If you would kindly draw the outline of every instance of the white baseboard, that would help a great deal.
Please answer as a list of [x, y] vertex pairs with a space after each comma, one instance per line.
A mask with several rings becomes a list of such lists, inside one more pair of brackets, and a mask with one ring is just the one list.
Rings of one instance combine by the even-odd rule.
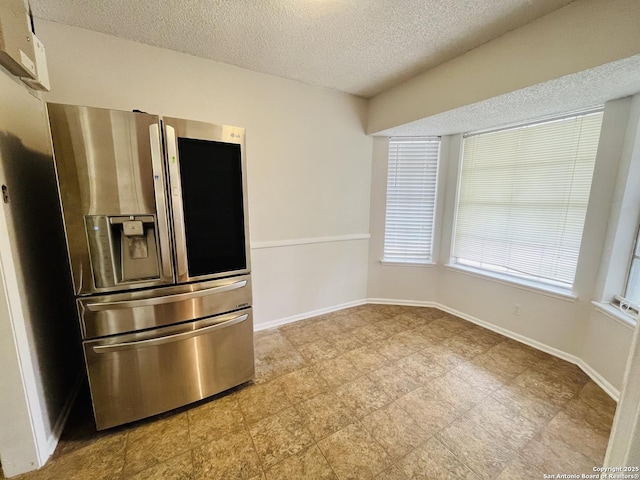
[[430, 301], [417, 301], [396, 299], [374, 298], [369, 298], [363, 303], [372, 304], [390, 305], [407, 306], [413, 306], [424, 307], [439, 308], [438, 304], [434, 302]]
[[84, 368], [78, 375], [61, 411], [57, 419], [52, 431], [47, 440], [47, 449], [46, 453], [47, 459], [53, 454], [58, 444], [64, 428], [67, 422], [68, 418], [76, 399], [85, 378]]
[[367, 301], [363, 299], [349, 302], [321, 309], [306, 312], [299, 314], [270, 321], [254, 324], [254, 331], [260, 331], [280, 326], [301, 320], [333, 312], [340, 310], [365, 304]]

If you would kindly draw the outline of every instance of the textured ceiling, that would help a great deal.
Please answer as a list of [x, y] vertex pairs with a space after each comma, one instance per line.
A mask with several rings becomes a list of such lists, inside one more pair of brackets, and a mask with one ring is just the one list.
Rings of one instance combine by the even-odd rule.
[[631, 95], [640, 92], [640, 54], [631, 57], [506, 94], [429, 117], [376, 133], [381, 136], [408, 136], [445, 135], [478, 130], [536, 119], [555, 114], [560, 114], [604, 104], [606, 101]]
[[162, 0], [30, 0], [35, 17], [105, 33], [238, 66], [248, 69], [343, 91], [368, 98], [421, 72], [459, 55], [565, 5], [572, 0]]

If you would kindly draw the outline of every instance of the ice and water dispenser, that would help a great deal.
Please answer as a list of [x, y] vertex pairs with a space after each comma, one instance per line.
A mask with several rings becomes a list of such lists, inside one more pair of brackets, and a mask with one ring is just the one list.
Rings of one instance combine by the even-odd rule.
[[160, 275], [156, 219], [154, 215], [119, 215], [115, 216], [95, 215], [86, 215], [85, 220], [94, 279], [97, 288], [113, 287], [122, 284], [159, 279]]

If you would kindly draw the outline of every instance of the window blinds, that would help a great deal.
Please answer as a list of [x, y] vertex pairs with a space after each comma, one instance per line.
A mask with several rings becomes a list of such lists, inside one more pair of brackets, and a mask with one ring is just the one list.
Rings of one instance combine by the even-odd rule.
[[602, 120], [602, 111], [563, 119], [469, 136], [464, 140], [463, 161], [460, 182], [452, 262], [528, 278], [565, 287], [571, 287], [574, 280]]
[[427, 263], [431, 261], [436, 201], [436, 187], [440, 140], [433, 138], [391, 138], [389, 142], [386, 215], [385, 222], [384, 261], [408, 263]]

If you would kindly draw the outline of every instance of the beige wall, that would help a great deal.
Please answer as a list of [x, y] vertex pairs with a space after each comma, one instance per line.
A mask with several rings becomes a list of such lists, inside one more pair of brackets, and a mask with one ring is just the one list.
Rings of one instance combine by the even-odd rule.
[[257, 326], [359, 300], [365, 298], [368, 239], [353, 240], [350, 236], [368, 234], [371, 150], [372, 140], [363, 133], [367, 102], [356, 97], [179, 53], [55, 23], [39, 21], [37, 27], [39, 36], [46, 46], [52, 87], [45, 100], [127, 110], [136, 109], [165, 115], [246, 127], [246, 140], [251, 240], [257, 248], [252, 251], [255, 317]]
[[371, 134], [450, 110], [627, 57], [640, 53], [640, 3], [636, 0], [578, 0], [562, 8], [434, 68], [374, 97], [370, 102], [367, 131]]

